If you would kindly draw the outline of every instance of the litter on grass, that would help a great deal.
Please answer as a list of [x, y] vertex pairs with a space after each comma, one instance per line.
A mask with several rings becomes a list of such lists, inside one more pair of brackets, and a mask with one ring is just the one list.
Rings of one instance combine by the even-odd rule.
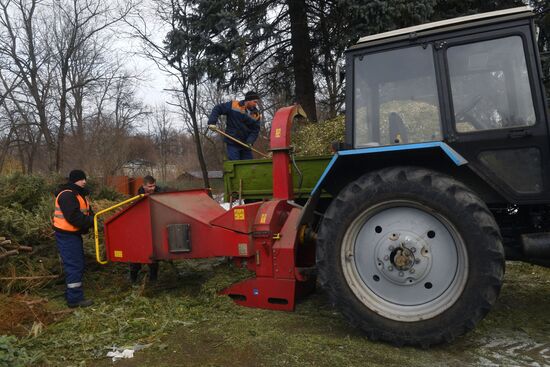
[[132, 347], [118, 347], [114, 346], [110, 348], [111, 350], [106, 355], [106, 357], [110, 357], [114, 363], [115, 361], [122, 359], [126, 359], [133, 358], [135, 352], [149, 347], [153, 344], [137, 344]]

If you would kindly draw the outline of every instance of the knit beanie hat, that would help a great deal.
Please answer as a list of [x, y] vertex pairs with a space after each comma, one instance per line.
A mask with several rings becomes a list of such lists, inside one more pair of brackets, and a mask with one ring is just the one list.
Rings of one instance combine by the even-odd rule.
[[69, 181], [72, 183], [74, 183], [81, 180], [86, 179], [86, 175], [84, 172], [84, 171], [76, 169], [77, 170], [72, 170], [69, 174]]
[[260, 99], [259, 94], [253, 91], [250, 91], [245, 94], [245, 101], [258, 100]]

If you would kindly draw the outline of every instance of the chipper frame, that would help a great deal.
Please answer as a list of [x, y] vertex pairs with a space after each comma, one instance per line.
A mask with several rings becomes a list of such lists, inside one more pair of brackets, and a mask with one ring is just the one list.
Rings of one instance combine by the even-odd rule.
[[[221, 292], [230, 296], [236, 303], [244, 306], [280, 310], [294, 310], [296, 297], [313, 289], [316, 280], [305, 269], [311, 269], [315, 263], [314, 248], [303, 241], [303, 235], [299, 235], [298, 221], [302, 209], [292, 203], [293, 193], [290, 165], [290, 132], [293, 120], [298, 115], [306, 116], [298, 104], [278, 110], [274, 117], [271, 133], [271, 150], [273, 154], [273, 200], [235, 206], [227, 211], [209, 196], [209, 191], [205, 189], [150, 194], [139, 197], [131, 204], [104, 222], [105, 249], [108, 260], [116, 262], [150, 263], [154, 261], [217, 257], [231, 257], [235, 264], [255, 272], [255, 276], [227, 288]], [[105, 263], [99, 257], [97, 244], [98, 261]]]

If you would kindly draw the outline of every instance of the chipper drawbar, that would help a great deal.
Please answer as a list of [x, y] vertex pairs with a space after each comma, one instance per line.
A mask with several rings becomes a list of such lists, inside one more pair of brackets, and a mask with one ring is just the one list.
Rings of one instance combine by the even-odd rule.
[[[296, 298], [314, 289], [315, 279], [310, 270], [315, 266], [314, 246], [304, 239], [303, 229], [298, 227], [302, 208], [292, 203], [293, 193], [290, 165], [290, 132], [293, 120], [297, 115], [306, 116], [299, 105], [279, 109], [273, 119], [271, 134], [271, 150], [273, 154], [273, 200], [235, 206], [227, 211], [209, 196], [209, 190], [201, 189], [138, 196], [116, 206], [134, 202], [104, 222], [105, 249], [108, 260], [115, 262], [150, 263], [157, 260], [172, 260], [217, 257], [231, 257], [236, 265], [247, 268], [255, 273], [255, 277], [239, 282], [222, 291], [233, 299], [236, 303], [244, 306], [280, 310], [293, 310]], [[112, 208], [96, 213], [96, 255], [99, 263], [107, 263], [100, 258], [97, 237], [97, 217]]]

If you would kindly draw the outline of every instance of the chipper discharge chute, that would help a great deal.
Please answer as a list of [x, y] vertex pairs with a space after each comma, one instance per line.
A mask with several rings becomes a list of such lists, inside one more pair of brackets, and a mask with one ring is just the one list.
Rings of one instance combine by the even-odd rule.
[[162, 193], [138, 196], [132, 204], [105, 221], [104, 228], [107, 260], [118, 262], [149, 263], [154, 261], [217, 257], [231, 257], [236, 264], [255, 272], [255, 276], [227, 288], [222, 293], [229, 295], [235, 302], [243, 306], [282, 310], [293, 310], [296, 297], [311, 290], [315, 283], [314, 278], [304, 274], [315, 265], [314, 247], [299, 243], [302, 236], [298, 236], [298, 221], [302, 209], [289, 202], [293, 195], [289, 169], [290, 129], [294, 117], [303, 113], [299, 105], [280, 109], [275, 115], [272, 126], [271, 145], [273, 155], [274, 199], [267, 201], [236, 206], [227, 211], [209, 196], [209, 191], [204, 189]]

